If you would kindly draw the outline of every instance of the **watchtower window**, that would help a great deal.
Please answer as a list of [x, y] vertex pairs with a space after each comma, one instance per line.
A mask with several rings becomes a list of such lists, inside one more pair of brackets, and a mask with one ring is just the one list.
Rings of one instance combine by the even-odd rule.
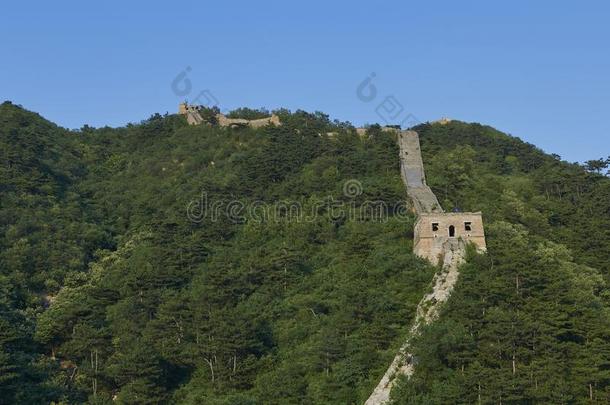
[[449, 237], [455, 237], [455, 228], [452, 224], [450, 227], [449, 225]]
[[470, 222], [466, 222], [464, 223], [465, 231], [471, 231], [472, 229], [472, 223]]
[[439, 223], [432, 223], [432, 230], [433, 232], [437, 232], [439, 228]]

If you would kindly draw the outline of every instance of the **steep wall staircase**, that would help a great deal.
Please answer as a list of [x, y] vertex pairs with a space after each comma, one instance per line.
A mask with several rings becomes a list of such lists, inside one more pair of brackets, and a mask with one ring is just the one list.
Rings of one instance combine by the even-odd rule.
[[[441, 306], [447, 301], [457, 281], [459, 274], [459, 266], [464, 260], [466, 243], [461, 239], [444, 237], [441, 258], [442, 268], [432, 279], [432, 291], [426, 294], [418, 304], [415, 318], [405, 341], [374, 391], [364, 405], [381, 405], [389, 402], [391, 390], [400, 376], [411, 377], [415, 371], [416, 361], [410, 352], [410, 341], [420, 333], [421, 327], [434, 321], [438, 317]], [[418, 134], [414, 131], [402, 131], [397, 134], [400, 152], [401, 176], [407, 188], [407, 193], [413, 204], [415, 210], [418, 215], [424, 213], [443, 213], [442, 208], [433, 192], [426, 184], [425, 175]]]
[[407, 193], [411, 200], [417, 213], [430, 213], [435, 212], [442, 213], [443, 210], [432, 190], [428, 187], [426, 183], [424, 167], [420, 147], [419, 137], [416, 131], [402, 131], [398, 133], [398, 141], [400, 152], [401, 172], [401, 176], [407, 189]]

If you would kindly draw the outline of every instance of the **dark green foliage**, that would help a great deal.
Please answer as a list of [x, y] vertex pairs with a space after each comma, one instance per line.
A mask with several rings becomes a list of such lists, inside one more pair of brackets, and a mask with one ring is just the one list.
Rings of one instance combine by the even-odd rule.
[[599, 174], [585, 172], [579, 165], [566, 164], [553, 156], [548, 156], [492, 129], [457, 122], [446, 125], [427, 125], [419, 128], [431, 185], [448, 208], [452, 206], [484, 212], [489, 253], [485, 256], [473, 256], [462, 269], [460, 280], [439, 321], [425, 329], [412, 348], [418, 359], [418, 367], [414, 377], [393, 392], [396, 403], [608, 403], [610, 399], [610, 319], [608, 309], [610, 294], [608, 289], [610, 246], [610, 182]]
[[[361, 402], [400, 339], [433, 269], [410, 255], [412, 218], [394, 218], [390, 209], [384, 223], [349, 211], [335, 217], [326, 198], [357, 208], [368, 197], [392, 207], [405, 196], [396, 168], [394, 139], [382, 132], [361, 141], [346, 123], [332, 123], [325, 114], [279, 111], [285, 124], [280, 128], [226, 130], [207, 126], [189, 127], [180, 117], [155, 115], [140, 124], [117, 129], [84, 127], [80, 132], [67, 132], [13, 105], [2, 105], [6, 129], [26, 127], [18, 132], [25, 144], [13, 144], [14, 138], [2, 137], [17, 157], [34, 148], [50, 161], [44, 167], [35, 153], [19, 167], [22, 183], [3, 182], [2, 274], [7, 280], [7, 307], [22, 317], [15, 323], [25, 325], [20, 346], [6, 342], [7, 354], [0, 357], [3, 372], [2, 389], [11, 402], [26, 402], [36, 391], [27, 394], [19, 387], [29, 378], [43, 401], [107, 403], [114, 396], [119, 403], [260, 403], [274, 387], [284, 391], [278, 402]], [[279, 201], [297, 202], [302, 208], [298, 217], [283, 213], [260, 220], [223, 215], [191, 222], [186, 207], [204, 192], [208, 201], [256, 203], [272, 210]], [[38, 194], [51, 184], [46, 196], [57, 201], [50, 213], [42, 199], [37, 228], [27, 225], [17, 234], [15, 206], [22, 204], [29, 222], [37, 209], [22, 193]], [[287, 367], [303, 377], [299, 387], [279, 387]], [[343, 182], [353, 179], [363, 183], [362, 195], [344, 196]], [[19, 348], [30, 357], [27, 364], [11, 354]], [[30, 187], [34, 169], [48, 173]], [[335, 140], [325, 136], [330, 131], [339, 133]]]
[[439, 321], [425, 329], [413, 347], [419, 362], [415, 376], [392, 393], [397, 403], [599, 403], [607, 403], [610, 399], [610, 364], [607, 356], [610, 345], [610, 318], [607, 308], [608, 290], [600, 274], [592, 269], [575, 263], [565, 247], [539, 239], [525, 232], [521, 227], [498, 221], [488, 227], [489, 254], [485, 257], [473, 257], [462, 269], [461, 279]]
[[[436, 270], [411, 254], [413, 216], [397, 215], [396, 203], [405, 200], [394, 135], [374, 125], [361, 139], [349, 124], [331, 120], [324, 113], [277, 111], [282, 127], [223, 129], [212, 126], [188, 127], [183, 117], [154, 115], [141, 123], [115, 129], [86, 127], [70, 132], [7, 102], [0, 107], [0, 403], [62, 403], [307, 404], [362, 404], [386, 368], [405, 335], [417, 304]], [[414, 403], [477, 402], [479, 387], [484, 402], [585, 402], [590, 384], [597, 402], [607, 398], [608, 356], [607, 294], [604, 280], [609, 277], [610, 184], [603, 176], [563, 162], [485, 126], [456, 123], [420, 127], [429, 181], [446, 208], [483, 209], [491, 230], [488, 256], [472, 256], [442, 321], [428, 328], [416, 344], [421, 365], [414, 379], [395, 394]], [[368, 200], [386, 205], [382, 222], [369, 210], [356, 210]], [[253, 120], [268, 111], [239, 109], [230, 115]], [[356, 179], [362, 190], [346, 196], [344, 184]], [[217, 215], [199, 205], [205, 202], [218, 204]], [[240, 207], [257, 207], [256, 215]], [[512, 354], [518, 371], [512, 373]], [[337, 203], [347, 210], [336, 212]]]
[[243, 108], [238, 108], [229, 112], [227, 115], [228, 118], [238, 118], [252, 120], [270, 117], [271, 113], [267, 110], [263, 108], [259, 109], [253, 109], [245, 107], [241, 107]]
[[453, 122], [447, 125], [423, 125], [416, 128], [420, 134], [428, 181], [446, 210], [456, 207], [465, 210], [480, 210], [484, 212], [486, 222], [501, 220], [523, 225], [533, 234], [567, 246], [579, 262], [600, 270], [606, 279], [610, 281], [610, 198], [610, 181], [605, 177], [596, 173], [588, 173], [579, 165], [562, 162], [555, 157], [543, 154], [540, 150], [490, 128], [475, 124]]

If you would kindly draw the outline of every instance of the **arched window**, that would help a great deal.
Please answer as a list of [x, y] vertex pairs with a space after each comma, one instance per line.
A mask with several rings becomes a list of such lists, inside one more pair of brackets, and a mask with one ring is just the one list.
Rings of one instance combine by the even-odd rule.
[[449, 225], [449, 237], [455, 237], [455, 228], [452, 224], [450, 227]]

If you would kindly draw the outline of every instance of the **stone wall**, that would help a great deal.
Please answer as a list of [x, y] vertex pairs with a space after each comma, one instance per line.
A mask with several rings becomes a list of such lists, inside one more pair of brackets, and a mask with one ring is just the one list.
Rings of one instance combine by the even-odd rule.
[[[217, 122], [220, 127], [233, 127], [248, 126], [254, 128], [258, 128], [270, 125], [280, 126], [281, 122], [278, 116], [274, 114], [267, 118], [251, 120], [236, 118], [227, 118], [224, 114], [218, 113], [216, 117]], [[187, 122], [191, 125], [199, 125], [205, 122], [204, 121], [199, 112], [203, 107], [195, 105], [190, 105], [186, 103], [180, 103], [179, 105], [178, 114], [186, 116]]]
[[424, 166], [421, 154], [418, 132], [412, 131], [401, 131], [398, 136], [401, 176], [406, 187], [408, 195], [412, 201], [417, 214], [429, 212], [444, 212], [432, 190], [427, 186], [425, 176]]
[[279, 117], [273, 113], [271, 117], [259, 119], [251, 120], [237, 118], [228, 118], [222, 114], [217, 114], [216, 117], [219, 127], [230, 127], [249, 126], [253, 128], [258, 128], [270, 125], [280, 126], [281, 124]]
[[[486, 248], [482, 217], [481, 212], [471, 213], [467, 212], [461, 213], [445, 213], [431, 189], [427, 186], [423, 161], [421, 155], [419, 136], [416, 131], [401, 131], [398, 140], [400, 151], [401, 175], [414, 208], [418, 216], [415, 226], [414, 235], [414, 253], [421, 257], [426, 258], [434, 264], [438, 264], [439, 256], [443, 253], [443, 243], [451, 239], [461, 239], [467, 242], [473, 242], [482, 252]], [[452, 225], [454, 231], [451, 236], [449, 230]], [[470, 230], [466, 230], [466, 223], [469, 223]], [[434, 223], [436, 230], [432, 231]]]
[[441, 260], [442, 268], [434, 277], [432, 281], [432, 290], [423, 297], [417, 307], [415, 318], [404, 342], [386, 372], [364, 405], [384, 405], [389, 402], [391, 391], [400, 376], [411, 377], [415, 371], [416, 363], [410, 349], [410, 341], [419, 334], [422, 326], [429, 324], [438, 318], [441, 308], [449, 298], [455, 286], [459, 276], [459, 266], [464, 261], [465, 243], [462, 239], [450, 238], [443, 243]]
[[437, 319], [441, 309], [451, 294], [459, 276], [459, 267], [464, 260], [467, 243], [472, 242], [482, 251], [486, 249], [482, 217], [481, 212], [453, 213], [444, 213], [433, 192], [426, 184], [418, 134], [413, 131], [400, 131], [398, 138], [400, 149], [401, 175], [418, 217], [414, 227], [414, 254], [427, 259], [434, 264], [441, 264], [441, 268], [432, 281], [432, 292], [425, 295], [418, 305], [415, 318], [404, 342], [386, 372], [364, 405], [383, 405], [389, 402], [391, 391], [400, 376], [411, 377], [415, 370], [416, 364], [410, 351], [410, 341], [419, 334], [422, 326], [430, 323]]
[[[421, 213], [416, 221], [414, 231], [414, 253], [421, 257], [425, 258], [434, 264], [438, 264], [439, 258], [443, 251], [443, 245], [447, 240], [456, 239], [461, 239], [465, 241], [474, 243], [480, 251], [486, 251], [486, 246], [482, 215], [479, 211], [459, 213]], [[453, 227], [453, 237], [450, 233], [450, 227]]]
[[190, 105], [186, 103], [180, 103], [178, 113], [186, 116], [187, 121], [189, 125], [198, 125], [204, 122], [204, 121], [199, 112], [201, 106]]

